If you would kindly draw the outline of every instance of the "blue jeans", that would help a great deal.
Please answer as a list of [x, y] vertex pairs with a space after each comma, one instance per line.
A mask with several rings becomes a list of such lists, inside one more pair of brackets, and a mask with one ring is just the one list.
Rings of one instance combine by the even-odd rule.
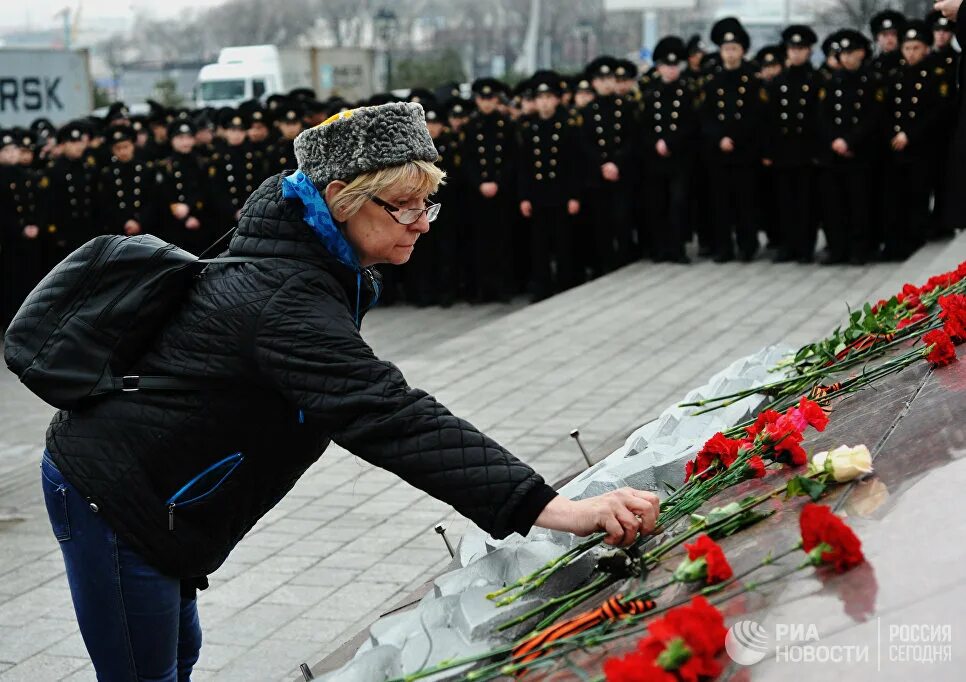
[[189, 680], [201, 649], [201, 630], [195, 598], [182, 598], [180, 580], [161, 574], [121, 540], [114, 531], [62, 475], [45, 452], [41, 465], [41, 481], [48, 513], [54, 534], [60, 544], [78, 624], [99, 680], [105, 682], [183, 682]]

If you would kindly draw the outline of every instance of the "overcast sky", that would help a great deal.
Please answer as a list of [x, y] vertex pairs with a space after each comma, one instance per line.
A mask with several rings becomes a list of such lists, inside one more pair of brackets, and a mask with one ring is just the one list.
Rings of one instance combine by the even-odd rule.
[[22, 3], [11, 0], [0, 0], [0, 5], [4, 5], [4, 10], [0, 16], [0, 26], [7, 28], [25, 28], [42, 29], [57, 26], [62, 20], [53, 16], [66, 6], [73, 12], [81, 5], [81, 27], [87, 29], [91, 28], [91, 22], [107, 19], [114, 21], [129, 19], [137, 12], [144, 13], [157, 18], [175, 17], [189, 8], [205, 8], [220, 4], [225, 0], [130, 0], [50, 0], [28, 0]]

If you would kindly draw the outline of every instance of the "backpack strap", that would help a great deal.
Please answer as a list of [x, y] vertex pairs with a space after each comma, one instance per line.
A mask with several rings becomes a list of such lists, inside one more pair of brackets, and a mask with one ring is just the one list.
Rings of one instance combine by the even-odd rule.
[[265, 260], [265, 257], [255, 257], [233, 256], [223, 257], [205, 259], [200, 259], [194, 262], [198, 263], [211, 264], [239, 263], [245, 263], [254, 262], [262, 260]]
[[143, 390], [177, 390], [182, 391], [223, 390], [238, 386], [238, 382], [230, 380], [209, 378], [198, 378], [155, 376], [126, 375], [122, 377], [112, 377], [111, 382], [111, 389], [115, 391], [128, 392]]

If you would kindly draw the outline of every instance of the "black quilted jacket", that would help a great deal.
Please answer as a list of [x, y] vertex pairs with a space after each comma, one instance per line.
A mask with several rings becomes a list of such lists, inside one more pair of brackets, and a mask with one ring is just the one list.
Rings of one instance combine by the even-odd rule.
[[497, 538], [527, 530], [554, 493], [534, 471], [467, 422], [452, 415], [430, 395], [409, 386], [395, 365], [378, 359], [358, 333], [356, 304], [363, 310], [374, 300], [375, 279], [369, 271], [356, 272], [334, 259], [302, 219], [302, 203], [281, 198], [280, 175], [267, 179], [247, 202], [229, 249], [232, 255], [265, 257], [254, 263], [210, 266], [136, 370], [141, 373], [239, 379], [238, 390], [203, 392], [136, 392], [115, 394], [82, 409], [58, 412], [48, 430], [47, 447], [58, 467], [127, 542], [164, 573], [181, 578], [198, 578], [216, 570], [243, 535], [292, 488], [299, 477], [319, 458], [331, 440], [365, 460], [390, 471], [453, 507]]

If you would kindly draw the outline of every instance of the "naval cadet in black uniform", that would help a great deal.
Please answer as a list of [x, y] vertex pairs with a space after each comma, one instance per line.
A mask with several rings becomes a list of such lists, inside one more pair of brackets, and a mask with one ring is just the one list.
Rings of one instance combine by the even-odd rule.
[[594, 266], [597, 275], [605, 274], [627, 262], [631, 249], [631, 226], [633, 218], [630, 214], [632, 197], [638, 186], [637, 164], [635, 152], [637, 122], [635, 118], [636, 108], [634, 101], [615, 95], [617, 59], [602, 55], [588, 65], [586, 74], [595, 90], [595, 98], [582, 109], [581, 139], [589, 170], [585, 173], [586, 199], [592, 233], [586, 241], [593, 245], [595, 259]]
[[815, 157], [818, 129], [818, 97], [821, 81], [811, 63], [812, 46], [817, 42], [817, 36], [809, 26], [791, 25], [782, 32], [782, 39], [787, 55], [787, 67], [769, 84], [766, 161], [774, 169], [776, 187], [777, 211], [771, 218], [779, 228], [779, 249], [774, 258], [775, 262], [797, 261], [804, 264], [812, 261], [815, 248], [815, 218], [814, 201]]
[[445, 181], [430, 200], [441, 205], [439, 212], [429, 231], [419, 237], [419, 246], [405, 266], [408, 298], [410, 302], [420, 307], [432, 305], [450, 306], [455, 302], [458, 292], [458, 257], [462, 228], [460, 161], [457, 139], [446, 124], [445, 109], [433, 102], [431, 98], [424, 98], [423, 104], [426, 124], [438, 153], [437, 165], [446, 172]]
[[537, 112], [519, 121], [518, 136], [519, 163], [517, 170], [517, 184], [520, 214], [529, 222], [532, 286], [531, 295], [536, 302], [572, 286], [575, 282], [572, 221], [581, 209], [581, 147], [578, 124], [561, 105], [561, 76], [555, 72], [543, 69], [529, 79]]
[[958, 88], [957, 79], [959, 71], [960, 53], [955, 49], [953, 41], [956, 28], [955, 22], [943, 16], [941, 12], [934, 10], [927, 15], [927, 22], [933, 30], [933, 46], [929, 56], [933, 70], [941, 69], [952, 91], [943, 121], [938, 124], [941, 133], [936, 139], [937, 145], [932, 174], [932, 191], [934, 198], [933, 215], [929, 237], [935, 239], [950, 237], [955, 233], [943, 220], [946, 210], [946, 196], [951, 156], [951, 145], [947, 143], [954, 138], [957, 114]]
[[214, 228], [216, 234], [220, 234], [235, 225], [245, 201], [255, 188], [258, 171], [254, 152], [247, 141], [248, 122], [241, 112], [234, 110], [222, 112], [219, 123], [224, 132], [224, 143], [208, 162], [209, 186], [215, 223]]
[[109, 162], [100, 169], [98, 176], [97, 205], [97, 220], [99, 228], [107, 234], [121, 234], [129, 236], [150, 233], [156, 229], [157, 212], [156, 197], [156, 172], [150, 162], [137, 158], [135, 143], [136, 134], [131, 126], [118, 125], [110, 127], [108, 140], [111, 156]]
[[707, 78], [702, 89], [701, 104], [701, 133], [710, 168], [713, 219], [715, 223], [715, 262], [721, 263], [734, 260], [734, 244], [736, 240], [740, 259], [746, 262], [754, 258], [759, 248], [756, 185], [757, 171], [760, 166], [761, 140], [764, 104], [767, 97], [751, 63], [743, 60], [751, 39], [738, 19], [729, 17], [720, 20], [712, 27], [711, 40], [719, 46], [721, 63]]
[[937, 142], [944, 138], [939, 123], [947, 121], [951, 87], [945, 70], [926, 58], [934, 37], [931, 28], [924, 20], [910, 20], [902, 27], [900, 36], [903, 64], [889, 83], [886, 93], [887, 110], [886, 123], [889, 139], [889, 151], [884, 189], [885, 209], [882, 258], [886, 260], [903, 260], [924, 243], [930, 226], [930, 193]]
[[513, 289], [513, 260], [510, 252], [513, 237], [511, 230], [515, 197], [515, 158], [513, 123], [510, 118], [498, 110], [499, 99], [504, 92], [504, 85], [494, 78], [480, 78], [473, 82], [472, 89], [475, 96], [476, 109], [459, 133], [462, 173], [465, 183], [471, 237], [463, 247], [468, 249], [472, 271], [469, 279], [474, 290], [469, 294], [478, 300], [508, 302]]
[[303, 131], [303, 110], [300, 103], [295, 100], [286, 100], [278, 103], [274, 111], [277, 132], [277, 136], [270, 148], [267, 157], [267, 162], [270, 175], [294, 168], [297, 164], [294, 153], [294, 140]]
[[258, 100], [252, 100], [239, 106], [239, 111], [244, 115], [248, 122], [247, 138], [250, 149], [253, 153], [254, 183], [256, 187], [265, 179], [276, 172], [270, 162], [274, 128], [271, 119], [271, 115]]
[[871, 68], [876, 78], [884, 80], [891, 80], [901, 64], [902, 56], [899, 47], [899, 31], [905, 23], [905, 17], [899, 12], [889, 9], [875, 14], [870, 21], [870, 26], [877, 48], [877, 55], [872, 59]]
[[840, 32], [836, 43], [840, 67], [819, 91], [819, 141], [817, 147], [820, 163], [823, 222], [828, 248], [822, 259], [823, 264], [865, 264], [873, 249], [871, 238], [871, 184], [875, 161], [879, 156], [877, 149], [881, 139], [880, 114], [885, 96], [883, 89], [869, 68], [864, 65], [870, 46], [867, 39], [857, 31], [849, 29]]
[[23, 145], [33, 145], [33, 138], [29, 131], [21, 129], [0, 131], [0, 232], [0, 307], [0, 334], [28, 294], [44, 275], [44, 259], [42, 235], [40, 227], [37, 174], [21, 151]]
[[697, 86], [684, 79], [682, 73], [687, 57], [686, 46], [679, 37], [669, 36], [660, 40], [654, 50], [655, 75], [647, 89], [643, 91], [641, 106], [640, 155], [643, 168], [645, 223], [650, 231], [648, 236], [653, 260], [659, 262], [689, 263], [684, 247], [690, 237], [689, 214], [689, 192], [697, 147], [698, 126], [697, 111]]
[[[775, 173], [769, 159], [764, 159], [758, 169], [758, 194], [759, 202], [758, 211], [767, 239], [767, 248], [774, 253], [782, 249], [782, 234], [777, 222], [778, 202]], [[757, 75], [766, 89], [783, 72], [786, 55], [784, 44], [772, 44], [761, 48], [756, 54], [754, 62], [758, 67]]]
[[97, 169], [88, 151], [88, 127], [80, 121], [74, 121], [66, 124], [57, 131], [56, 138], [61, 154], [48, 165], [39, 181], [42, 190], [44, 214], [42, 228], [46, 245], [46, 269], [50, 269], [75, 249], [101, 232], [95, 229], [94, 219], [97, 176]]
[[188, 120], [177, 120], [169, 126], [167, 135], [171, 148], [171, 154], [159, 163], [160, 184], [158, 190], [161, 218], [161, 233], [165, 239], [194, 254], [199, 254], [217, 238], [210, 218], [207, 168], [203, 160], [194, 150], [196, 129]]

